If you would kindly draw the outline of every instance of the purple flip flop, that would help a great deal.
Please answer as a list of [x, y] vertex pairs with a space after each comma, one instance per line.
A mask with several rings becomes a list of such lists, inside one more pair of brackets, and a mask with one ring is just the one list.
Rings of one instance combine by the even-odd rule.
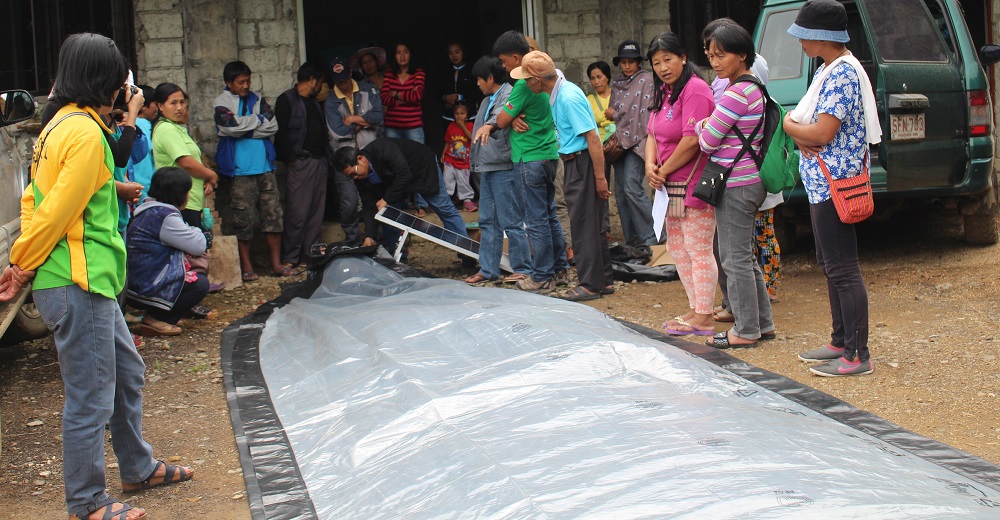
[[663, 325], [664, 329], [667, 334], [679, 336], [689, 335], [704, 336], [711, 336], [715, 334], [715, 329], [699, 329], [682, 320], [678, 317], [673, 319], [681, 326], [689, 327], [692, 330], [682, 330], [668, 327], [666, 321]]

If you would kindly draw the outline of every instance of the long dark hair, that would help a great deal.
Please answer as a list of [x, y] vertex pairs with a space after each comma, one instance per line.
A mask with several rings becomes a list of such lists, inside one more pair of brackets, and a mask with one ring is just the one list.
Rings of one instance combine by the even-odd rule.
[[87, 33], [69, 35], [60, 48], [57, 74], [55, 80], [52, 99], [59, 108], [70, 103], [95, 109], [112, 103], [112, 95], [124, 85], [128, 72], [124, 58], [113, 40], [99, 34]]
[[[165, 82], [159, 84], [155, 89], [152, 98], [153, 101], [160, 104], [166, 103], [167, 99], [176, 92], [184, 92], [182, 88], [176, 84]], [[156, 123], [162, 119], [166, 119], [161, 110], [158, 110], [156, 119], [151, 122], [155, 130]]]
[[412, 74], [415, 73], [418, 69], [414, 62], [414, 54], [412, 46], [403, 41], [398, 41], [393, 47], [392, 59], [390, 62], [390, 68], [394, 75], [398, 75], [401, 71], [400, 66], [396, 60], [396, 52], [399, 46], [404, 46], [410, 51], [410, 61], [408, 65], [408, 73]]
[[[674, 104], [685, 86], [692, 76], [697, 75], [698, 70], [691, 60], [687, 60], [687, 53], [681, 42], [680, 38], [675, 33], [667, 31], [658, 35], [651, 40], [647, 53], [647, 59], [651, 62], [654, 54], [659, 51], [664, 51], [685, 58], [685, 62], [681, 74], [671, 90], [669, 104]], [[663, 107], [666, 89], [664, 83], [658, 74], [654, 72], [654, 95], [653, 104], [648, 108], [652, 112], [657, 112]]]

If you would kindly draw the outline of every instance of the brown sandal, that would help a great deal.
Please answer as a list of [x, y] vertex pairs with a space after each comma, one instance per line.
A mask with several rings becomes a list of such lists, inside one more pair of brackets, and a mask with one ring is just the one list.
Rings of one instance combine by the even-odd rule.
[[522, 280], [529, 279], [528, 275], [521, 273], [514, 273], [507, 276], [503, 279], [503, 283], [508, 284], [516, 283]]
[[[157, 460], [153, 473], [149, 477], [143, 481], [138, 483], [122, 483], [122, 490], [129, 493], [149, 489], [160, 486], [174, 484], [192, 479], [194, 475], [193, 469], [189, 467], [171, 465], [166, 463], [162, 460]], [[162, 465], [164, 468], [164, 475], [156, 475], [157, 471]]]
[[153, 318], [146, 315], [140, 325], [140, 336], [173, 336], [181, 334], [182, 330], [179, 326], [169, 324]]

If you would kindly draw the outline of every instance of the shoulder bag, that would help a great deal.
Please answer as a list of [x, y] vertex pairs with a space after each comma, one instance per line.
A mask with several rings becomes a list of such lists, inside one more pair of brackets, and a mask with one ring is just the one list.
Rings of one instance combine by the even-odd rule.
[[[611, 131], [609, 137], [603, 142], [603, 151], [606, 163], [613, 163], [619, 159], [625, 151], [620, 142], [616, 130]], [[599, 109], [603, 109], [599, 96], [595, 91], [594, 98]]]
[[860, 222], [870, 217], [874, 210], [874, 204], [868, 167], [868, 152], [866, 151], [865, 158], [863, 162], [863, 170], [860, 174], [843, 179], [833, 179], [827, 166], [817, 154], [817, 160], [822, 171], [828, 180], [832, 200], [841, 221], [846, 224], [852, 224]]
[[[667, 217], [671, 219], [679, 219], [684, 217], [686, 213], [686, 208], [685, 201], [691, 180], [698, 167], [701, 158], [704, 154], [698, 149], [695, 163], [689, 175], [685, 181], [679, 182], [664, 182], [664, 188], [668, 196], [667, 209]], [[656, 147], [658, 145], [655, 135], [655, 118], [652, 125], [652, 131], [651, 136]], [[660, 168], [659, 153], [657, 149], [656, 167]]]
[[699, 180], [695, 186], [692, 195], [713, 206], [717, 206], [720, 202], [732, 169], [751, 148], [753, 140], [760, 131], [766, 115], [762, 113], [761, 117], [749, 138], [743, 135], [738, 126], [738, 121], [731, 127], [731, 131], [739, 138], [742, 144], [739, 153], [728, 168], [722, 166], [710, 160], [707, 163]]

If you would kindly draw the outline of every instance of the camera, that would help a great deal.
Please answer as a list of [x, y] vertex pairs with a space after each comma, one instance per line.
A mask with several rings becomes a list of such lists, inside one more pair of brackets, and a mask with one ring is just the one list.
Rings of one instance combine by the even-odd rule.
[[113, 109], [125, 109], [127, 105], [127, 101], [140, 90], [134, 84], [132, 71], [130, 70], [127, 77], [125, 85], [119, 91], [113, 104]]

